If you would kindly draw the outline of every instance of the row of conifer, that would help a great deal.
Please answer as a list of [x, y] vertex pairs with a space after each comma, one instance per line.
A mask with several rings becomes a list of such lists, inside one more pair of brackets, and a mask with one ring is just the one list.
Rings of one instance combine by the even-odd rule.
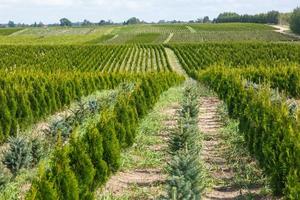
[[212, 68], [198, 74], [198, 79], [204, 82], [217, 92], [220, 98], [224, 100], [228, 107], [230, 117], [234, 118], [239, 120], [239, 129], [244, 136], [247, 142], [249, 151], [258, 160], [264, 171], [271, 179], [271, 186], [275, 195], [284, 195], [287, 199], [291, 199], [295, 200], [300, 198], [300, 139], [299, 135], [300, 131], [299, 123], [299, 118], [300, 114], [297, 108], [297, 104], [290, 105], [290, 100], [280, 93], [266, 85], [262, 85], [250, 84], [233, 70], [222, 68]]
[[184, 97], [178, 112], [177, 126], [171, 134], [169, 141], [169, 153], [171, 158], [167, 166], [167, 170], [169, 178], [167, 180], [167, 195], [161, 199], [170, 200], [188, 200], [201, 199], [201, 196], [204, 189], [204, 183], [203, 168], [200, 160], [201, 142], [201, 135], [198, 126], [198, 118], [199, 110], [198, 105], [199, 103], [197, 87], [197, 83], [191, 83], [185, 88]]
[[143, 76], [138, 79], [133, 90], [117, 96], [116, 102], [112, 109], [108, 107], [104, 107], [96, 117], [85, 123], [81, 128], [74, 131], [71, 135], [70, 141], [67, 145], [63, 145], [61, 139], [58, 139], [55, 150], [49, 161], [46, 165], [41, 164], [40, 171], [37, 179], [32, 183], [32, 187], [27, 195], [27, 199], [70, 199], [74, 200], [79, 199], [94, 199], [94, 192], [97, 188], [105, 183], [110, 175], [118, 170], [120, 166], [120, 153], [121, 149], [132, 145], [134, 141], [139, 120], [150, 110], [158, 99], [161, 93], [170, 87], [182, 82], [183, 78], [173, 73], [157, 73]]

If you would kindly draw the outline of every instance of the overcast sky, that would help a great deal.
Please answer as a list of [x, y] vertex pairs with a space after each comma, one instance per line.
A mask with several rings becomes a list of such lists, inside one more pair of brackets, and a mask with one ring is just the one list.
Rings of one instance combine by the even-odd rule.
[[85, 19], [96, 22], [102, 19], [110, 19], [116, 22], [120, 22], [134, 16], [147, 21], [157, 21], [161, 19], [172, 20], [172, 19], [181, 20], [185, 20], [196, 19], [207, 15], [212, 18], [216, 17], [219, 13], [226, 11], [232, 11], [242, 14], [247, 13], [252, 14], [276, 10], [283, 12], [287, 12], [300, 5], [300, 0], [0, 0], [0, 23], [7, 23], [9, 19], [18, 22], [30, 23], [37, 22], [51, 23], [58, 22], [60, 18], [65, 17], [69, 18], [73, 22]]

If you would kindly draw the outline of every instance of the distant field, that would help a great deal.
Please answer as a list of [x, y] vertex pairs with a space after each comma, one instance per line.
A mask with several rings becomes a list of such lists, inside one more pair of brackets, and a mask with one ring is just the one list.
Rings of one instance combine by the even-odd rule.
[[119, 34], [114, 36], [116, 37], [110, 40], [104, 41], [104, 43], [111, 44], [134, 44], [145, 43], [156, 44], [163, 43], [163, 42], [168, 36], [168, 34], [150, 33], [142, 33], [138, 34]]
[[114, 26], [88, 27], [69, 28], [61, 27], [37, 28], [27, 28], [8, 37], [7, 35], [22, 29], [0, 29], [0, 44], [14, 45], [18, 44], [31, 45], [53, 45], [60, 44], [64, 45], [81, 44], [163, 44], [166, 39], [171, 35], [175, 35], [170, 39], [169, 43], [191, 43], [214, 42], [230, 42], [235, 41], [240, 42], [247, 41], [245, 42], [258, 41], [262, 42], [291, 41], [296, 40], [295, 38], [278, 33], [275, 32], [273, 27], [267, 25], [259, 24], [225, 23], [227, 24], [170, 24], [156, 25], [152, 24], [140, 25]]
[[117, 29], [113, 32], [117, 34], [122, 33], [138, 34], [141, 33], [162, 33], [160, 34], [169, 33], [188, 33], [190, 32], [186, 26], [186, 24], [168, 24], [164, 25], [133, 25], [123, 26], [119, 29]]
[[232, 42], [236, 41], [237, 42], [248, 41], [246, 42], [255, 41], [263, 41], [267, 42], [282, 41], [291, 41], [295, 40], [295, 38], [271, 31], [237, 31], [233, 33], [232, 31], [200, 31], [202, 32], [190, 33], [175, 33], [170, 42], [171, 43], [189, 43], [210, 42]]
[[70, 28], [62, 27], [57, 27], [37, 28], [29, 28], [24, 31], [18, 35], [22, 35], [41, 36], [50, 36], [77, 35], [96, 34], [105, 33], [109, 33], [114, 29], [113, 26], [104, 26], [102, 27], [74, 27]]
[[0, 28], [0, 36], [6, 36], [16, 32], [22, 30], [22, 28]]
[[262, 24], [243, 23], [221, 23], [219, 24], [190, 24], [189, 26], [196, 30], [197, 32], [200, 31], [260, 31], [273, 30], [276, 28]]

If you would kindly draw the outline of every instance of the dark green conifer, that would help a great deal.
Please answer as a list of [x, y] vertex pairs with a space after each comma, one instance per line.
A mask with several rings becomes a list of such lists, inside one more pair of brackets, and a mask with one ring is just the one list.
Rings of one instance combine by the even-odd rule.
[[9, 136], [11, 128], [11, 124], [12, 120], [11, 119], [11, 115], [7, 104], [7, 100], [5, 95], [6, 95], [3, 90], [0, 90], [0, 125], [1, 123], [0, 132], [0, 141], [5, 138]]
[[50, 179], [54, 184], [54, 186], [57, 192], [58, 198], [58, 199], [71, 200], [79, 200], [79, 192], [78, 183], [75, 175], [70, 166], [70, 161], [68, 157], [68, 151], [66, 147], [63, 147], [62, 142], [60, 137], [59, 137], [51, 160], [51, 164], [50, 168], [51, 170]]
[[120, 147], [118, 139], [117, 140], [115, 125], [117, 122], [113, 112], [106, 111], [102, 111], [100, 119], [101, 117], [100, 122], [97, 126], [99, 131], [103, 136], [103, 148], [104, 150], [103, 157], [107, 164], [108, 164], [110, 171], [115, 172], [116, 172], [120, 165]]
[[87, 199], [89, 198], [91, 193], [93, 193], [91, 189], [92, 189], [95, 174], [95, 170], [91, 160], [89, 156], [86, 151], [84, 143], [78, 138], [75, 136], [75, 132], [71, 135], [70, 144], [70, 153], [69, 151], [70, 164], [71, 168], [75, 174], [76, 177], [78, 182], [79, 190], [79, 195], [80, 199]]
[[103, 151], [104, 153], [103, 144], [103, 138], [96, 127], [93, 127], [93, 125], [89, 125], [91, 126], [87, 127], [87, 131], [83, 139], [86, 146], [87, 151], [96, 171], [95, 178], [95, 187], [99, 184], [103, 184], [107, 180], [108, 174], [108, 167], [106, 163], [103, 159]]

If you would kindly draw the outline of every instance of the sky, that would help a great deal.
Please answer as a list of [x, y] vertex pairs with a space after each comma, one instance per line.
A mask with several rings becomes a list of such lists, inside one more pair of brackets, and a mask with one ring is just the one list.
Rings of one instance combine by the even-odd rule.
[[121, 22], [126, 20], [131, 17], [137, 17], [148, 22], [157, 21], [162, 19], [169, 20], [194, 20], [206, 16], [214, 19], [219, 13], [229, 11], [241, 14], [253, 14], [265, 12], [272, 10], [277, 10], [281, 12], [289, 12], [300, 5], [300, 0], [0, 0], [0, 23], [7, 23], [10, 19], [17, 23], [32, 23], [36, 22], [51, 23], [58, 23], [61, 18], [65, 17], [74, 22], [81, 21], [87, 19], [93, 22], [98, 22], [102, 19], [108, 20], [109, 19], [115, 22]]

